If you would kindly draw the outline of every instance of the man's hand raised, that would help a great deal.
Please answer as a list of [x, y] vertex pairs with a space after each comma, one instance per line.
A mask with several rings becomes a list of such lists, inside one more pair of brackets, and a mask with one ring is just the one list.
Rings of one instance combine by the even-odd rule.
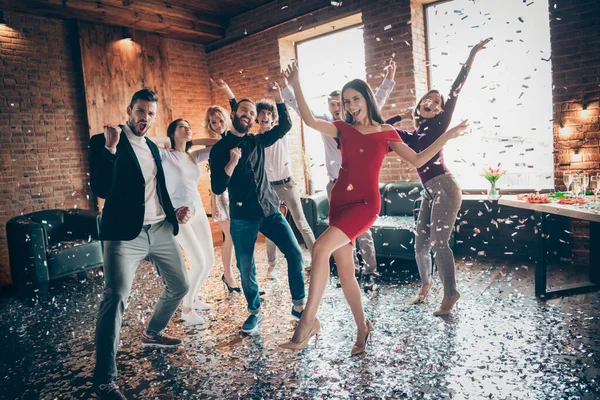
[[283, 101], [281, 93], [281, 89], [278, 83], [277, 82], [273, 82], [268, 84], [267, 91], [268, 95], [273, 96], [277, 104], [278, 103], [283, 103]]
[[108, 125], [104, 125], [105, 146], [110, 149], [116, 149], [118, 143], [120, 138], [121, 128], [118, 126]]

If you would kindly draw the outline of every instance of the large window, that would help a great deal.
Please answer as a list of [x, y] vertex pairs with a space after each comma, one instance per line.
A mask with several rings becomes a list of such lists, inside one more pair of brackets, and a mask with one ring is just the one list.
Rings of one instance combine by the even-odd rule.
[[[363, 30], [355, 27], [336, 32], [305, 41], [297, 44], [297, 54], [300, 67], [303, 92], [312, 111], [319, 115], [329, 114], [327, 102], [328, 94], [335, 90], [341, 90], [344, 84], [355, 78], [366, 79]], [[304, 125], [303, 128], [306, 152], [309, 158], [312, 184], [316, 191], [325, 190], [328, 180], [325, 162], [324, 146], [320, 133]]]
[[447, 96], [451, 85], [468, 55], [471, 47], [481, 39], [493, 37], [493, 41], [477, 55], [468, 79], [462, 90], [453, 118], [453, 125], [464, 119], [470, 119], [472, 132], [469, 136], [450, 142], [445, 148], [445, 159], [448, 166], [457, 177], [463, 189], [485, 189], [489, 184], [480, 176], [482, 168], [500, 166], [508, 172], [499, 182], [499, 187], [505, 189], [540, 189], [553, 188], [552, 94], [548, 0], [527, 1], [519, 0], [455, 0], [428, 6], [426, 10], [428, 51], [431, 88], [436, 88]]

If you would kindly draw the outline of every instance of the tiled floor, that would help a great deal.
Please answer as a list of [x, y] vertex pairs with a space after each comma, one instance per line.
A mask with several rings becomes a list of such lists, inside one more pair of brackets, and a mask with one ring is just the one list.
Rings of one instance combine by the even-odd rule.
[[[170, 326], [170, 333], [183, 336], [185, 346], [177, 351], [141, 350], [140, 335], [162, 286], [150, 264], [142, 264], [138, 271], [130, 303], [125, 315], [118, 361], [120, 373], [119, 384], [129, 398], [150, 399], [287, 399], [291, 398], [314, 399], [596, 399], [600, 398], [600, 293], [595, 293], [539, 302], [533, 297], [533, 266], [493, 261], [474, 262], [458, 261], [460, 309], [454, 316], [442, 318], [431, 316], [442, 296], [438, 281], [427, 304], [416, 307], [409, 302], [419, 285], [410, 274], [389, 274], [363, 296], [366, 309], [375, 326], [373, 339], [363, 356], [349, 357], [356, 333], [351, 314], [335, 277], [331, 279], [319, 313], [322, 329], [317, 347], [312, 341], [305, 351], [297, 353], [280, 350], [276, 344], [289, 338], [293, 328], [289, 321], [290, 299], [285, 272], [281, 271], [281, 283], [267, 282], [264, 244], [259, 244], [256, 253], [260, 278], [264, 291], [264, 318], [260, 332], [252, 336], [242, 335], [238, 330], [247, 315], [243, 295], [229, 296], [220, 282], [220, 256], [202, 295], [203, 300], [213, 304], [209, 328], [203, 332], [184, 328], [176, 316]], [[6, 293], [0, 298], [0, 399], [92, 399], [90, 378], [94, 363], [94, 322], [101, 298], [102, 278], [95, 270], [84, 280], [68, 279], [53, 287], [46, 300], [19, 299]]]

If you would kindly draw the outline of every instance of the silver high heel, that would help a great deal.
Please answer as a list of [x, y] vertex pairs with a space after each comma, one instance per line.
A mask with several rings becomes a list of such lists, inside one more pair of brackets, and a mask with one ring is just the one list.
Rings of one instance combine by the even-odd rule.
[[454, 306], [456, 305], [458, 310], [457, 300], [458, 301], [460, 297], [460, 293], [459, 292], [455, 292], [455, 293], [450, 299], [450, 304], [448, 308], [443, 308], [442, 306], [437, 310], [433, 312], [434, 317], [435, 316], [439, 316], [446, 315], [450, 314]]
[[433, 279], [428, 286], [425, 294], [421, 294], [421, 290], [419, 290], [419, 291], [413, 300], [413, 304], [420, 304], [424, 302], [430, 292], [433, 285]]

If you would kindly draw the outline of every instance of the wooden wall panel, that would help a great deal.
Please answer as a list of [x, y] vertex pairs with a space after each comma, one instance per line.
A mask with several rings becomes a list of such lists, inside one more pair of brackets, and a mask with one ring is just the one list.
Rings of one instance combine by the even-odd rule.
[[167, 39], [151, 33], [131, 31], [132, 40], [122, 38], [123, 28], [79, 22], [79, 29], [82, 61], [90, 136], [103, 131], [104, 124], [116, 124], [126, 122], [126, 110], [132, 95], [144, 87], [156, 92], [159, 97], [157, 121], [148, 134], [154, 136], [164, 136], [168, 125], [172, 118], [171, 95], [168, 76]]

